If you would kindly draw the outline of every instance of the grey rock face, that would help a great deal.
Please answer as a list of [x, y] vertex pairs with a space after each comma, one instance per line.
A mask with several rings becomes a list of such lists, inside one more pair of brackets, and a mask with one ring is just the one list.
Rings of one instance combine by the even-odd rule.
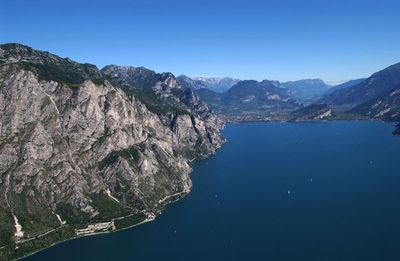
[[[58, 228], [63, 221], [73, 226], [108, 220], [141, 212], [156, 213], [172, 198], [186, 194], [191, 188], [189, 161], [214, 153], [224, 142], [219, 133], [222, 123], [195, 94], [189, 91], [175, 92], [180, 89], [173, 75], [149, 73], [147, 69], [135, 73], [144, 79], [155, 100], [174, 108], [179, 108], [179, 112], [161, 109], [156, 113], [148, 108], [155, 104], [146, 104], [146, 98], [139, 99], [134, 92], [128, 92], [105, 78], [98, 82], [103, 75], [97, 68], [89, 73], [81, 71], [82, 65], [47, 53], [36, 51], [17, 44], [15, 48], [0, 46], [0, 153], [0, 210], [1, 214], [0, 231], [0, 248], [14, 242], [28, 240], [49, 230]], [[37, 63], [59, 71], [60, 64], [80, 79], [71, 85], [65, 81], [52, 80], [53, 76], [43, 79], [37, 69]], [[17, 221], [25, 234], [17, 234]], [[25, 61], [32, 54], [27, 68]], [[125, 81], [124, 77], [113, 77]], [[140, 93], [147, 97], [151, 93]]]
[[152, 96], [154, 100], [148, 101], [150, 110], [158, 114], [164, 125], [169, 126], [171, 131], [177, 136], [182, 137], [176, 140], [180, 143], [181, 148], [188, 154], [193, 154], [194, 157], [202, 157], [215, 152], [215, 149], [220, 147], [224, 141], [219, 135], [219, 131], [222, 127], [223, 123], [208, 107], [197, 95], [192, 89], [182, 88], [179, 82], [171, 73], [158, 74], [147, 69], [146, 73], [147, 77], [137, 77], [144, 68], [124, 67], [110, 65], [102, 69], [102, 74], [111, 77], [111, 80], [120, 85], [125, 92], [129, 94], [136, 94], [146, 102], [146, 98]]

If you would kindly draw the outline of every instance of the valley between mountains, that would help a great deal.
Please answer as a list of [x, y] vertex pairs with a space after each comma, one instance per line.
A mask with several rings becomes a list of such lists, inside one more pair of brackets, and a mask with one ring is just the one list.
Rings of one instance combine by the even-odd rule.
[[[228, 78], [191, 78], [183, 75], [176, 77], [171, 73], [157, 73], [146, 68], [109, 65], [101, 69], [91, 64], [84, 64], [43, 51], [39, 51], [20, 44], [1, 44], [0, 49], [0, 260], [16, 259], [62, 241], [82, 236], [119, 230], [151, 220], [170, 202], [180, 199], [189, 193], [192, 185], [190, 175], [192, 162], [215, 153], [227, 141], [219, 134], [226, 122], [259, 121], [362, 120], [366, 119], [381, 120], [396, 123], [400, 122], [400, 64], [395, 64], [364, 79], [358, 79], [333, 87], [317, 79], [291, 82], [243, 80]], [[400, 125], [393, 133], [400, 134]]]

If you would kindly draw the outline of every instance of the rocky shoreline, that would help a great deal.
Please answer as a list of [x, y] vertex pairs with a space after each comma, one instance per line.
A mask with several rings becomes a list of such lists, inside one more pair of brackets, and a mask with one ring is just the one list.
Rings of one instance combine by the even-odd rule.
[[186, 195], [192, 186], [190, 177], [192, 161], [213, 154], [225, 141], [219, 134], [224, 124], [191, 90], [183, 90], [171, 73], [160, 74], [144, 68], [112, 66], [100, 70], [94, 65], [76, 63], [72, 60], [17, 44], [0, 45], [0, 103], [4, 105], [0, 113], [1, 123], [0, 136], [0, 260], [16, 259], [65, 240], [95, 233], [115, 231], [141, 223], [159, 212], [170, 202]]

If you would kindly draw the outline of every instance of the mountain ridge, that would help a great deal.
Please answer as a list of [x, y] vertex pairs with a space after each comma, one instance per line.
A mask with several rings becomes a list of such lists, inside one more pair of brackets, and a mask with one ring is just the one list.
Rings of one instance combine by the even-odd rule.
[[323, 80], [319, 79], [302, 79], [302, 80], [283, 82], [282, 81], [281, 85], [287, 88], [292, 92], [295, 97], [301, 100], [310, 100], [315, 99], [321, 96], [331, 88], [331, 86], [325, 83]]
[[390, 66], [371, 75], [371, 76], [357, 84], [346, 88], [337, 90], [323, 97], [322, 102], [334, 105], [350, 105], [354, 106], [368, 101], [383, 95], [397, 84], [400, 80], [400, 63], [397, 63]]
[[[167, 203], [185, 196], [191, 189], [191, 161], [213, 154], [225, 142], [219, 133], [223, 124], [192, 91], [183, 91], [172, 74], [168, 73], [157, 74], [143, 68], [133, 74], [141, 85], [133, 84], [123, 77], [116, 78], [102, 72], [94, 65], [82, 64], [22, 45], [0, 45], [0, 103], [4, 105], [0, 113], [0, 224], [0, 259], [15, 259], [64, 240], [100, 232], [110, 232], [150, 220], [164, 208]], [[153, 107], [159, 103], [164, 106]]]
[[181, 75], [177, 77], [178, 81], [180, 81], [181, 85], [187, 88], [199, 89], [206, 88], [218, 93], [222, 93], [226, 92], [230, 88], [238, 82], [240, 81], [240, 80], [229, 77], [199, 77], [201, 76], [195, 77], [189, 77], [185, 75]]

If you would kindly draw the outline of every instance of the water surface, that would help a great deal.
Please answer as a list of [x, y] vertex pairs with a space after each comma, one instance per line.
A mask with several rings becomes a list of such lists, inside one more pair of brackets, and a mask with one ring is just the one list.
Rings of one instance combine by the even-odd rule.
[[155, 221], [127, 230], [115, 233], [83, 238], [63, 243], [33, 255], [25, 260], [223, 260], [400, 260], [400, 138], [390, 135], [394, 125], [380, 122], [319, 122], [315, 123], [256, 123], [228, 125], [222, 134], [230, 141], [216, 155], [195, 164], [192, 178], [194, 186], [192, 191], [185, 199], [170, 205]]

